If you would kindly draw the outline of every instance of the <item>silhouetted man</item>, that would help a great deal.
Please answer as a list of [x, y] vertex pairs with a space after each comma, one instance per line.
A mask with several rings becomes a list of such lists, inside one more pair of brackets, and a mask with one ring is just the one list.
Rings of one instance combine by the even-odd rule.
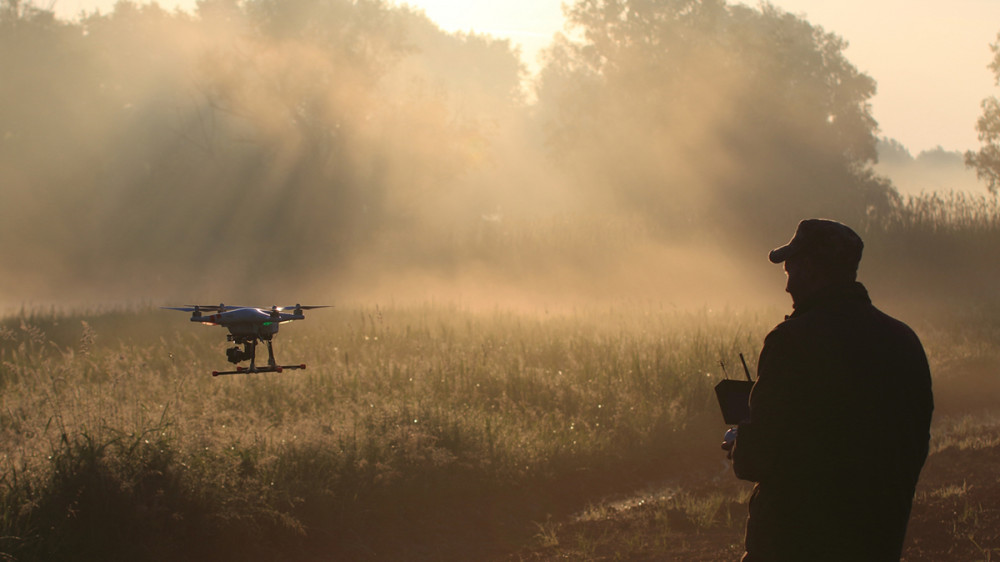
[[899, 561], [917, 479], [928, 452], [929, 428], [933, 407], [930, 373], [922, 346], [912, 329], [876, 309], [855, 276], [864, 244], [850, 227], [830, 220], [802, 220], [789, 243], [770, 252], [770, 262], [783, 263], [795, 311], [766, 337], [758, 365], [758, 378], [750, 397], [750, 419], [740, 425], [732, 453], [737, 477], [757, 483], [750, 501], [744, 562], [804, 561]]

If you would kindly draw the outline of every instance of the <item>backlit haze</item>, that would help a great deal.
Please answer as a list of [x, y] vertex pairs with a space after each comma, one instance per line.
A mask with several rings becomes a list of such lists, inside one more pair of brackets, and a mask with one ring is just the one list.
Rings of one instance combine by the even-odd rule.
[[[766, 261], [767, 251], [787, 240], [801, 217], [822, 216], [850, 223], [871, 241], [861, 272], [875, 292], [905, 298], [897, 278], [936, 284], [943, 258], [959, 260], [959, 253], [922, 237], [957, 216], [969, 224], [991, 220], [987, 190], [962, 163], [962, 152], [979, 148], [974, 127], [984, 98], [997, 93], [989, 65], [1000, 24], [1000, 3], [964, 0], [949, 3], [788, 0], [759, 5], [701, 2], [576, 2], [415, 0], [405, 5], [357, 0], [163, 0], [156, 5], [92, 0], [58, 0], [50, 4], [61, 24], [13, 2], [4, 13], [0, 123], [0, 264], [0, 306], [120, 302], [285, 304], [289, 303], [458, 301], [462, 306], [565, 307], [627, 301], [677, 308], [788, 304], [782, 269]], [[964, 194], [955, 199], [910, 199], [927, 191]], [[967, 275], [969, 284], [985, 283], [987, 276]]]
[[[968, 151], [978, 146], [974, 125], [980, 112], [979, 101], [994, 93], [994, 79], [987, 66], [992, 57], [988, 47], [996, 38], [1000, 21], [1000, 3], [993, 0], [957, 0], [946, 2], [927, 0], [778, 0], [771, 3], [843, 37], [850, 45], [846, 52], [848, 59], [878, 82], [878, 92], [872, 99], [873, 112], [883, 135], [898, 140], [914, 154], [940, 146], [951, 151]], [[537, 69], [536, 56], [564, 26], [560, 0], [413, 0], [405, 3], [421, 9], [445, 31], [470, 31], [509, 39], [522, 49], [522, 58], [530, 69]], [[82, 11], [111, 11], [115, 0], [56, 0], [54, 10], [62, 17], [74, 17]], [[195, 0], [163, 0], [158, 3], [166, 9], [193, 10]]]

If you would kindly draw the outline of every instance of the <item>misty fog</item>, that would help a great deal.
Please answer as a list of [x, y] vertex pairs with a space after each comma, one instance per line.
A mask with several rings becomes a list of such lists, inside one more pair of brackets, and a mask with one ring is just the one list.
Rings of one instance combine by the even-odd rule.
[[[537, 76], [531, 76], [511, 43], [483, 35], [444, 32], [418, 10], [377, 0], [202, 0], [195, 13], [166, 12], [154, 4], [119, 2], [112, 11], [65, 22], [28, 3], [4, 0], [0, 9], [0, 227], [5, 274], [0, 280], [0, 300], [6, 307], [23, 302], [256, 302], [439, 299], [512, 304], [649, 298], [678, 305], [783, 303], [783, 274], [765, 259], [768, 250], [787, 241], [800, 218], [819, 216], [843, 220], [864, 235], [877, 258], [861, 267], [887, 289], [899, 274], [938, 259], [926, 245], [914, 253], [910, 237], [941, 226], [918, 221], [905, 195], [936, 188], [927, 169], [906, 177], [925, 157], [898, 162], [881, 153], [869, 104], [876, 80], [858, 71], [843, 54], [846, 44], [834, 34], [768, 5], [755, 8], [713, 0], [661, 3], [581, 1], [567, 5], [568, 34], [555, 36]], [[953, 245], [932, 248], [956, 261]], [[986, 211], [987, 231], [995, 234], [995, 216]]]
[[889, 178], [901, 195], [918, 195], [922, 193], [960, 191], [971, 193], [984, 193], [984, 184], [976, 177], [976, 172], [965, 164], [964, 154], [957, 151], [948, 151], [939, 146], [934, 149], [921, 151], [914, 156], [906, 147], [893, 139], [883, 138], [878, 141], [878, 162], [874, 168], [877, 172]]

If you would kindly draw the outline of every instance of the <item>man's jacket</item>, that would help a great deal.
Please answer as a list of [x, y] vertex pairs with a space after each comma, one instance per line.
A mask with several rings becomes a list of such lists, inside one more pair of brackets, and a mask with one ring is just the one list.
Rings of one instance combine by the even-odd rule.
[[767, 336], [758, 362], [758, 378], [750, 397], [750, 421], [740, 424], [733, 454], [736, 476], [757, 483], [751, 501], [746, 537], [747, 560], [778, 561], [833, 560], [868, 561], [899, 560], [917, 478], [928, 453], [929, 429], [933, 405], [929, 367], [920, 341], [910, 328], [876, 309], [860, 282], [831, 289], [804, 303], [796, 303], [796, 311]]

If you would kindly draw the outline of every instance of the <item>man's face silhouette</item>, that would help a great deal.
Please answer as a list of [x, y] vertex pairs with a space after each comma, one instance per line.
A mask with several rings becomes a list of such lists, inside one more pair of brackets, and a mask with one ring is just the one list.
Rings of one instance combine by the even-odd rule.
[[821, 268], [817, 267], [816, 258], [805, 253], [801, 253], [788, 258], [784, 263], [784, 269], [787, 275], [786, 291], [792, 296], [793, 303], [800, 302], [829, 284], [829, 280]]

